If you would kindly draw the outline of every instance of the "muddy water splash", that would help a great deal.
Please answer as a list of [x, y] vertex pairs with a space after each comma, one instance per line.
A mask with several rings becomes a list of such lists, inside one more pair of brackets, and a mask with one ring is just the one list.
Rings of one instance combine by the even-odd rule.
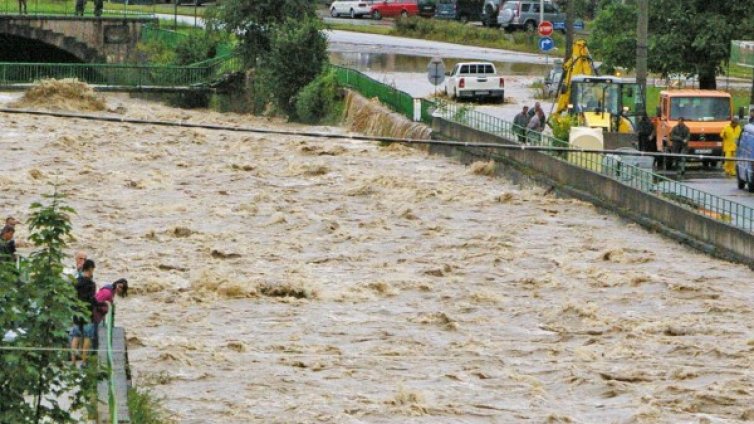
[[[57, 180], [78, 212], [73, 221], [78, 247], [87, 249], [98, 264], [96, 280], [102, 284], [127, 275], [135, 294], [119, 302], [117, 320], [128, 330], [130, 359], [136, 385], [151, 387], [180, 423], [390, 422], [395, 423], [623, 422], [646, 423], [716, 422], [752, 419], [754, 332], [752, 274], [749, 269], [704, 256], [575, 200], [553, 198], [540, 188], [516, 186], [498, 178], [475, 174], [457, 163], [409, 149], [388, 148], [369, 143], [161, 128], [0, 114], [0, 151], [7, 164], [0, 182], [6, 212], [21, 215]], [[122, 98], [109, 98], [109, 108], [120, 106], [128, 116], [275, 127], [281, 124], [234, 115], [182, 111]]]

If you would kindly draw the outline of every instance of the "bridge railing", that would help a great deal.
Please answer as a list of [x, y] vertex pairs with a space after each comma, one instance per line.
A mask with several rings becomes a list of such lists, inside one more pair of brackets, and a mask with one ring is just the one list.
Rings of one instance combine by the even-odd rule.
[[35, 63], [0, 63], [0, 85], [8, 86], [22, 84], [29, 84], [42, 79], [51, 78], [59, 79], [68, 78], [75, 78], [93, 85], [116, 87], [193, 87], [205, 85], [211, 82], [218, 65], [210, 66], [150, 66], [121, 64], [57, 64]]
[[[76, 16], [75, 0], [0, 0], [0, 15], [28, 15], [35, 16], [39, 15], [50, 16]], [[126, 1], [121, 4], [116, 4], [104, 1], [102, 15], [103, 17], [150, 18], [155, 16], [155, 9], [153, 5], [128, 5]], [[83, 17], [94, 17], [94, 2], [91, 0], [86, 0]], [[22, 13], [21, 3], [26, 4], [26, 13]]]

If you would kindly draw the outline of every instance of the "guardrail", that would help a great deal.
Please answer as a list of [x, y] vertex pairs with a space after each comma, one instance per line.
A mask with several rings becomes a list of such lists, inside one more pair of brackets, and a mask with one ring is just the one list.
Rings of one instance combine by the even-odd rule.
[[100, 86], [137, 88], [150, 87], [173, 88], [181, 87], [190, 88], [199, 88], [206, 87], [226, 73], [239, 71], [243, 68], [240, 58], [235, 55], [229, 55], [186, 66], [167, 66], [123, 64], [80, 64], [58, 63], [20, 63], [10, 62], [0, 63], [0, 86], [10, 86], [20, 84], [29, 84], [44, 78], [76, 78], [89, 84]]
[[115, 376], [115, 366], [113, 352], [113, 338], [114, 316], [114, 304], [108, 301], [108, 311], [105, 317], [105, 326], [107, 358], [108, 390], [108, 406], [110, 421], [113, 424], [118, 424], [118, 407], [116, 399]]
[[372, 98], [376, 97], [383, 103], [388, 105], [395, 111], [404, 115], [413, 120], [414, 100], [412, 96], [395, 88], [382, 83], [356, 70], [339, 66], [331, 65], [335, 72], [339, 84], [353, 89], [357, 91], [367, 98]]
[[[26, 5], [26, 13], [22, 13], [21, 0], [2, 0], [0, 7], [0, 15], [61, 16], [76, 16], [75, 4], [75, 0], [26, 0], [22, 2]], [[154, 11], [154, 6], [130, 6], [125, 1], [121, 7], [108, 2], [103, 4], [103, 8], [101, 16], [106, 17], [141, 18], [153, 18], [155, 14]], [[94, 2], [90, 0], [86, 2], [84, 13], [84, 17], [94, 17]]]

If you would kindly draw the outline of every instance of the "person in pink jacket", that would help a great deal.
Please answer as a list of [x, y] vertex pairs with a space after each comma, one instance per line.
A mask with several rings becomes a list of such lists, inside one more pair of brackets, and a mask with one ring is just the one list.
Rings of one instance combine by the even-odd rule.
[[96, 324], [99, 324], [107, 314], [108, 310], [108, 302], [112, 303], [116, 295], [123, 297], [127, 297], [128, 285], [128, 281], [124, 278], [122, 278], [109, 285], [102, 286], [96, 294], [95, 298], [98, 304], [95, 309], [93, 319]]

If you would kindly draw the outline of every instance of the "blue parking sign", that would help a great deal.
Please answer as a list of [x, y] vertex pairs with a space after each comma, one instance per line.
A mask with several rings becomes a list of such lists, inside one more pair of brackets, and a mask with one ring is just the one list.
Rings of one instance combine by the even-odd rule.
[[539, 47], [541, 51], [546, 52], [552, 50], [555, 46], [553, 39], [550, 37], [541, 37], [539, 40]]

